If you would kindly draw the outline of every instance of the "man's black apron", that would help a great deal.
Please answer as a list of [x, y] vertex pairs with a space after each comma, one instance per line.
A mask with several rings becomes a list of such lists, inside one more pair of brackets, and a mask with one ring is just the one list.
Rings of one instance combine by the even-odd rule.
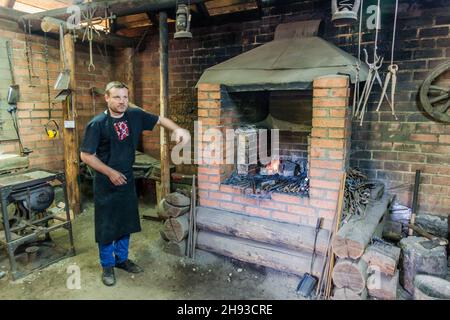
[[113, 126], [113, 120], [108, 111], [107, 120], [107, 129], [110, 135], [110, 153], [108, 159], [105, 163], [110, 167], [120, 172], [125, 175], [127, 179], [127, 184], [120, 186], [116, 186], [111, 182], [109, 178], [101, 173], [96, 172], [94, 180], [95, 220], [95, 232], [96, 242], [103, 244], [109, 243], [118, 239], [125, 235], [132, 233], [141, 231], [138, 209], [138, 201], [135, 188], [135, 183], [132, 169], [135, 159], [135, 151], [130, 121], [129, 122], [126, 112], [120, 121], [127, 121], [129, 136], [120, 142], [119, 138]]

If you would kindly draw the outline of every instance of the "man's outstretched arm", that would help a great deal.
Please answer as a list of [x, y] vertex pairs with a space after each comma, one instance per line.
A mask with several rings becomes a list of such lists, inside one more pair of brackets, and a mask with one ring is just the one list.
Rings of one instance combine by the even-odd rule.
[[191, 138], [189, 131], [180, 127], [176, 123], [169, 119], [164, 117], [160, 116], [158, 121], [157, 123], [175, 134], [175, 140], [177, 144], [181, 142], [184, 144], [188, 142]]

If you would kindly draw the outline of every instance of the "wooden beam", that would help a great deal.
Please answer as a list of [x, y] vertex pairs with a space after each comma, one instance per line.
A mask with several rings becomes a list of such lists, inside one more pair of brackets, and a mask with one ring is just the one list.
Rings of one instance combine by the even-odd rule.
[[[94, 31], [94, 37], [93, 41], [102, 44], [106, 41], [106, 44], [115, 47], [134, 47], [135, 43], [135, 39], [127, 37], [120, 36], [112, 34], [102, 34], [101, 32], [99, 37]], [[55, 33], [59, 33], [59, 28], [62, 23], [64, 29], [64, 33], [70, 31], [67, 26], [67, 22], [50, 17], [45, 17], [40, 24], [40, 29], [45, 32]], [[83, 36], [85, 29], [76, 29], [77, 36], [81, 39]], [[36, 22], [31, 22], [35, 29], [36, 27]]]
[[49, 10], [68, 7], [72, 5], [73, 1], [66, 1], [46, 0], [19, 0], [20, 3], [37, 8], [45, 10]]
[[[168, 113], [169, 91], [168, 93], [169, 83], [169, 70], [168, 65], [169, 61], [168, 56], [168, 47], [169, 43], [168, 34], [167, 12], [159, 12], [160, 56], [160, 116], [167, 117]], [[164, 198], [170, 193], [170, 189], [169, 144], [168, 133], [166, 129], [161, 126], [160, 137], [160, 147], [161, 169], [161, 197]]]
[[[79, 152], [77, 134], [76, 97], [77, 99], [76, 90], [77, 86], [75, 74], [76, 70], [75, 57], [75, 46], [71, 35], [67, 33], [64, 37], [64, 42], [66, 57], [68, 64], [67, 66], [70, 71], [70, 84], [69, 86], [72, 91], [72, 95], [67, 98], [62, 107], [63, 113], [63, 121], [72, 120], [75, 122], [75, 128], [67, 128], [63, 125], [64, 151], [65, 173], [70, 208], [73, 212], [77, 216], [80, 212], [80, 190], [78, 182], [79, 172]], [[75, 112], [69, 112], [70, 107]], [[60, 61], [64, 61], [63, 57], [61, 57]]]
[[158, 28], [159, 26], [158, 18], [157, 15], [151, 12], [147, 12], [147, 16], [151, 23], [155, 28]]
[[126, 48], [123, 53], [124, 55], [125, 61], [127, 61], [126, 65], [125, 76], [125, 83], [127, 84], [129, 91], [129, 101], [135, 101], [135, 97], [134, 72], [134, 65], [135, 67], [134, 58], [134, 48]]
[[251, 263], [268, 267], [277, 270], [290, 273], [301, 276], [307, 272], [317, 277], [320, 277], [320, 267], [323, 261], [323, 256], [317, 256], [313, 262], [312, 272], [310, 271], [311, 259], [311, 254], [309, 253], [296, 250], [292, 250], [251, 240], [234, 237], [226, 236], [222, 234], [200, 230], [198, 233], [197, 240], [197, 248]]
[[197, 3], [196, 6], [197, 9], [200, 14], [205, 18], [209, 18], [210, 16], [210, 15], [206, 6], [205, 3], [201, 2], [203, 3]]
[[[204, 207], [197, 207], [197, 226], [199, 230], [218, 233], [230, 236], [233, 236], [258, 242], [277, 246], [288, 249], [307, 252], [311, 253], [314, 249], [315, 235], [315, 228], [310, 226], [285, 223], [231, 212], [227, 211]], [[324, 256], [328, 249], [329, 230], [322, 229], [318, 232], [315, 251], [320, 255]]]
[[18, 22], [22, 16], [27, 15], [25, 14], [27, 13], [16, 10], [4, 7], [0, 7], [0, 19], [10, 20], [11, 21]]
[[[177, 3], [177, 0], [110, 0], [108, 1], [103, 1], [88, 3], [83, 3], [78, 5], [82, 12], [83, 11], [89, 8], [99, 8], [101, 13], [106, 6], [109, 6], [111, 12], [114, 13], [117, 17], [152, 11], [152, 12], [157, 12], [169, 9], [174, 9]], [[47, 16], [65, 20], [71, 15], [66, 12], [66, 7], [61, 9], [47, 10], [47, 11], [26, 15], [23, 19], [41, 19]], [[194, 4], [205, 1], [203, 0], [190, 0], [190, 4]]]

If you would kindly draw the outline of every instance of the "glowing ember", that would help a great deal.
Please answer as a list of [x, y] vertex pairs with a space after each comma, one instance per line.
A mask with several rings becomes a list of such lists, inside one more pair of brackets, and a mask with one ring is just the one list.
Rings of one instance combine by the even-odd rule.
[[280, 161], [281, 160], [274, 160], [264, 168], [267, 173], [267, 175], [273, 175], [279, 173]]

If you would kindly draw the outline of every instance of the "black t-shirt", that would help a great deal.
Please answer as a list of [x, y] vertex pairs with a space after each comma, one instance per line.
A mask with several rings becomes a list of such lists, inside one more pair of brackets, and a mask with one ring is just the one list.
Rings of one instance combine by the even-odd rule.
[[[80, 149], [83, 152], [96, 155], [102, 162], [107, 163], [109, 158], [111, 132], [108, 123], [108, 116], [106, 112], [103, 112], [92, 119], [88, 124], [86, 128], [82, 145]], [[134, 149], [136, 149], [138, 145], [140, 135], [143, 130], [152, 130], [158, 121], [160, 117], [152, 114], [151, 114], [139, 108], [131, 108], [130, 106], [126, 112], [126, 117], [124, 116], [120, 118], [112, 118], [115, 131], [118, 136], [119, 140], [132, 139]]]

